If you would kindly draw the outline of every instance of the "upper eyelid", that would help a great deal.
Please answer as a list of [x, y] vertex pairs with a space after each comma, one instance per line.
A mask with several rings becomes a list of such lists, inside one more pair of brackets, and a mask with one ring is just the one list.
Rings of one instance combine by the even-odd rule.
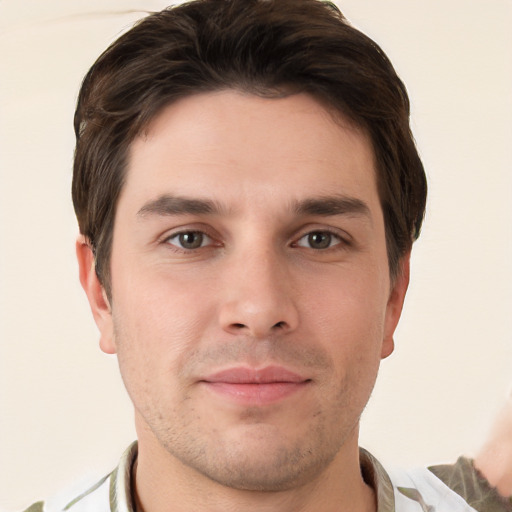
[[314, 233], [326, 233], [328, 234], [337, 240], [335, 244], [323, 249], [325, 251], [336, 247], [340, 245], [343, 246], [348, 246], [352, 244], [352, 242], [346, 239], [337, 233], [325, 229], [323, 230], [312, 230], [305, 233], [301, 236], [295, 239], [291, 244], [292, 247], [308, 247], [300, 245], [300, 241]]
[[172, 238], [177, 236], [181, 234], [190, 233], [201, 233], [205, 235], [210, 237], [210, 236], [206, 230], [202, 229], [191, 229], [188, 228], [184, 229], [178, 229], [174, 230], [171, 232], [166, 232], [163, 236], [164, 239]]
[[314, 230], [309, 230], [304, 233], [300, 236], [299, 235], [298, 239], [301, 239], [312, 234], [317, 233], [326, 233], [340, 239], [341, 239], [345, 238], [339, 232], [329, 229], [312, 229]]
[[[193, 251], [201, 249], [208, 246], [215, 245], [215, 241], [213, 238], [203, 231], [193, 230], [185, 230], [183, 231], [179, 231], [170, 235], [164, 239], [164, 243], [167, 243], [174, 246], [179, 249], [185, 251]], [[181, 235], [187, 233], [193, 233], [197, 234], [198, 233], [206, 237], [210, 241], [206, 245], [195, 248], [189, 249], [191, 248], [180, 247], [176, 244], [170, 242], [171, 239], [175, 239]]]
[[[219, 232], [219, 230], [208, 225], [200, 223], [193, 223], [191, 224], [186, 224], [168, 229], [156, 238], [157, 243], [165, 242], [171, 238], [183, 233], [192, 232], [202, 233], [215, 242], [225, 243], [228, 237]], [[314, 223], [305, 225], [298, 229], [294, 229], [292, 234], [284, 237], [289, 239], [291, 244], [295, 243], [303, 237], [315, 232], [326, 232], [338, 238], [345, 243], [352, 243], [354, 240], [352, 235], [342, 228]]]
[[164, 241], [169, 239], [178, 237], [180, 235], [189, 233], [200, 234], [201, 234], [211, 239], [212, 239], [212, 235], [211, 237], [207, 232], [203, 230], [191, 229], [187, 229], [185, 230], [177, 231], [170, 234], [164, 237]]
[[319, 232], [325, 232], [337, 237], [341, 240], [349, 243], [353, 241], [353, 237], [350, 233], [343, 229], [330, 226], [307, 226], [297, 231], [297, 234], [293, 237], [295, 242], [308, 235], [312, 233]]
[[204, 225], [193, 225], [184, 225], [175, 227], [165, 230], [162, 234], [157, 237], [157, 242], [163, 242], [171, 238], [179, 235], [185, 233], [202, 233], [212, 239], [212, 240], [220, 238], [218, 234], [214, 229]]

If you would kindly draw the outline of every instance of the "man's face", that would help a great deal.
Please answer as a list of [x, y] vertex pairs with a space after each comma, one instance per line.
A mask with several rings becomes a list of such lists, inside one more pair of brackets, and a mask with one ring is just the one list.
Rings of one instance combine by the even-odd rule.
[[134, 405], [141, 453], [147, 447], [164, 455], [170, 464], [183, 464], [194, 473], [235, 488], [268, 490], [288, 488], [314, 478], [357, 446], [358, 420], [374, 384], [380, 360], [392, 351], [392, 334], [398, 320], [407, 283], [406, 273], [390, 285], [384, 226], [376, 185], [373, 151], [366, 134], [347, 123], [335, 122], [320, 104], [306, 94], [280, 99], [266, 99], [228, 91], [191, 96], [166, 108], [132, 145], [125, 183], [117, 207], [111, 260], [112, 304], [96, 314], [105, 352], [117, 352], [123, 378]]

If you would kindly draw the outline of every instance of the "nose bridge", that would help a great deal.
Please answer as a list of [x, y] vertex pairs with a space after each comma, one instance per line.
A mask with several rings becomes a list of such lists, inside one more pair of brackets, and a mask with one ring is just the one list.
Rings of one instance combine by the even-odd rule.
[[230, 258], [230, 263], [227, 267], [228, 278], [225, 283], [227, 287], [224, 301], [221, 308], [220, 319], [223, 329], [239, 334], [243, 332], [254, 337], [265, 337], [276, 332], [286, 332], [294, 329], [298, 323], [298, 313], [294, 299], [293, 284], [285, 254], [268, 243], [260, 243], [257, 247], [253, 245], [246, 250], [234, 251]]

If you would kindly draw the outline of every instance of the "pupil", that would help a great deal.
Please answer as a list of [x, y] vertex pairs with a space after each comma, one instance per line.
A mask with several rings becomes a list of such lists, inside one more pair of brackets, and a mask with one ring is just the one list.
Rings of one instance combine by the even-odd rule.
[[309, 238], [309, 243], [311, 247], [319, 249], [324, 249], [329, 247], [331, 242], [331, 235], [328, 233], [322, 233], [318, 232], [316, 233], [311, 233], [308, 238]]
[[202, 244], [203, 238], [201, 233], [193, 232], [186, 233], [180, 233], [179, 238], [180, 243], [184, 248], [191, 249], [199, 248]]

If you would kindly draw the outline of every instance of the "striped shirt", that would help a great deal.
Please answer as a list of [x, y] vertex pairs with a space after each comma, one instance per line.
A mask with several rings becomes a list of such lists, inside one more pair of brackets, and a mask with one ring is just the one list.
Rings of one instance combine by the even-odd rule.
[[[503, 499], [478, 472], [470, 459], [462, 457], [453, 465], [434, 466], [412, 470], [402, 470], [387, 472], [379, 462], [366, 450], [360, 449], [361, 470], [364, 480], [374, 489], [377, 499], [377, 512], [512, 512], [512, 499]], [[85, 490], [72, 489], [44, 502], [38, 502], [29, 507], [25, 512], [135, 512], [132, 500], [133, 492], [132, 467], [137, 457], [137, 444], [135, 441], [125, 452], [114, 471]]]

